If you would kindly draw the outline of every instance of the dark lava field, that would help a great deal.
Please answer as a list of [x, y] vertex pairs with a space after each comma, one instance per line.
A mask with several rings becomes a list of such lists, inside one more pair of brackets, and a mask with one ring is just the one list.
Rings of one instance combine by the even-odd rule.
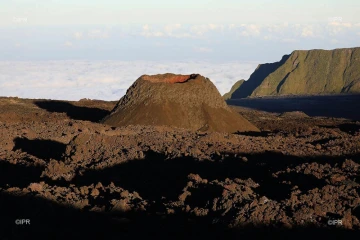
[[[143, 126], [114, 127], [98, 123], [113, 109], [116, 103], [84, 99], [76, 102], [22, 99], [16, 98], [0, 98], [0, 239], [171, 239], [228, 239], [285, 237], [295, 239], [313, 238], [336, 239], [353, 239], [360, 236], [360, 175], [360, 121], [329, 117], [310, 117], [303, 112], [266, 112], [243, 107], [230, 107], [259, 128], [262, 132], [226, 133], [191, 131], [178, 128]], [[30, 220], [28, 224], [19, 224], [19, 219]]]

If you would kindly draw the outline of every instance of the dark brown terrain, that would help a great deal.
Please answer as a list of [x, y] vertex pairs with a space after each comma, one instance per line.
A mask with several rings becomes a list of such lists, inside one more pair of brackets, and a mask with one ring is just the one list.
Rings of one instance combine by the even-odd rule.
[[[230, 107], [259, 128], [262, 132], [230, 133], [204, 132], [157, 126], [138, 126], [114, 127], [99, 123], [115, 107], [116, 102], [83, 100], [78, 102], [0, 98], [0, 239], [137, 239], [141, 237], [148, 239], [236, 239], [284, 237], [298, 239], [321, 237], [325, 239], [354, 239], [360, 234], [360, 178], [359, 174], [360, 152], [360, 122], [339, 118], [309, 117], [303, 112], [272, 113], [241, 107]], [[31, 225], [15, 225], [15, 219], [31, 219]], [[328, 220], [342, 220], [342, 225], [329, 225]]]

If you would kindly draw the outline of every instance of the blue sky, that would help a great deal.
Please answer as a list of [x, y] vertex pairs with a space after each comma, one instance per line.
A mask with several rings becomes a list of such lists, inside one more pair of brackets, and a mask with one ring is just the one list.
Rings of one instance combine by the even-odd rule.
[[2, 0], [0, 4], [0, 42], [1, 60], [47, 60], [88, 59], [99, 60], [103, 59], [136, 60], [164, 60], [203, 59], [214, 61], [252, 60], [259, 61], [275, 61], [295, 49], [305, 49], [322, 48], [327, 49], [357, 46], [360, 35], [360, 2], [352, 0], [287, 1], [283, 0], [264, 0], [250, 1], [228, 0], [184, 0], [180, 1], [146, 0], [117, 1], [111, 0]]
[[[63, 76], [64, 87], [81, 88], [85, 86], [81, 79], [85, 78], [94, 83], [86, 94], [112, 100], [117, 99], [116, 94], [123, 92], [140, 74], [159, 73], [166, 71], [177, 71], [183, 73], [190, 71], [209, 74], [222, 94], [241, 78], [247, 79], [258, 63], [279, 61], [283, 55], [288, 54], [297, 49], [329, 49], [359, 46], [360, 30], [360, 0], [305, 0], [301, 1], [281, 0], [258, 0], [252, 1], [230, 0], [184, 0], [180, 1], [160, 0], [0, 0], [0, 95], [14, 95], [30, 97], [50, 97], [75, 99], [73, 95], [66, 95], [70, 90], [66, 88], [62, 94], [60, 81]], [[111, 82], [111, 92], [116, 95], [106, 95], [99, 87], [110, 83], [108, 79], [127, 82], [122, 84]], [[110, 70], [106, 75], [102, 68], [106, 62], [115, 68], [121, 66], [128, 69]], [[33, 94], [34, 86], [41, 86], [41, 90]], [[89, 72], [100, 79], [90, 79]], [[56, 61], [58, 68], [48, 67]], [[55, 85], [58, 90], [49, 96]], [[72, 65], [79, 66], [81, 70], [72, 69]], [[33, 86], [28, 86], [25, 81], [32, 82]], [[126, 77], [113, 75], [123, 73]], [[69, 85], [68, 78], [75, 82]], [[61, 75], [65, 70], [70, 74]], [[16, 83], [8, 84], [15, 79]], [[253, 68], [249, 69], [250, 63]]]

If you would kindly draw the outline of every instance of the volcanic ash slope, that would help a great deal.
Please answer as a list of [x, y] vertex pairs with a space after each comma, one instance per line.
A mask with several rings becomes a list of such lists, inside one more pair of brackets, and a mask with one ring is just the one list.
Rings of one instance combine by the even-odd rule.
[[167, 126], [183, 128], [192, 130], [226, 132], [238, 132], [259, 131], [259, 129], [237, 113], [232, 111], [227, 105], [215, 86], [209, 79], [198, 74], [186, 75], [178, 75], [167, 73], [168, 74], [150, 75], [144, 75], [137, 79], [127, 91], [126, 95], [122, 97], [110, 114], [110, 115], [103, 119], [103, 123], [114, 126], [141, 125]]

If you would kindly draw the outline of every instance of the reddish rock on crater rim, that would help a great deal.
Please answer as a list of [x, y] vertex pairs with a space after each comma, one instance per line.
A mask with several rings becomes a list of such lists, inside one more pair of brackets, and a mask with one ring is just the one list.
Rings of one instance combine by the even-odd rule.
[[149, 81], [155, 83], [183, 83], [189, 80], [194, 79], [198, 76], [198, 74], [184, 75], [166, 74], [159, 74], [157, 75], [143, 75], [141, 78], [144, 80]]

